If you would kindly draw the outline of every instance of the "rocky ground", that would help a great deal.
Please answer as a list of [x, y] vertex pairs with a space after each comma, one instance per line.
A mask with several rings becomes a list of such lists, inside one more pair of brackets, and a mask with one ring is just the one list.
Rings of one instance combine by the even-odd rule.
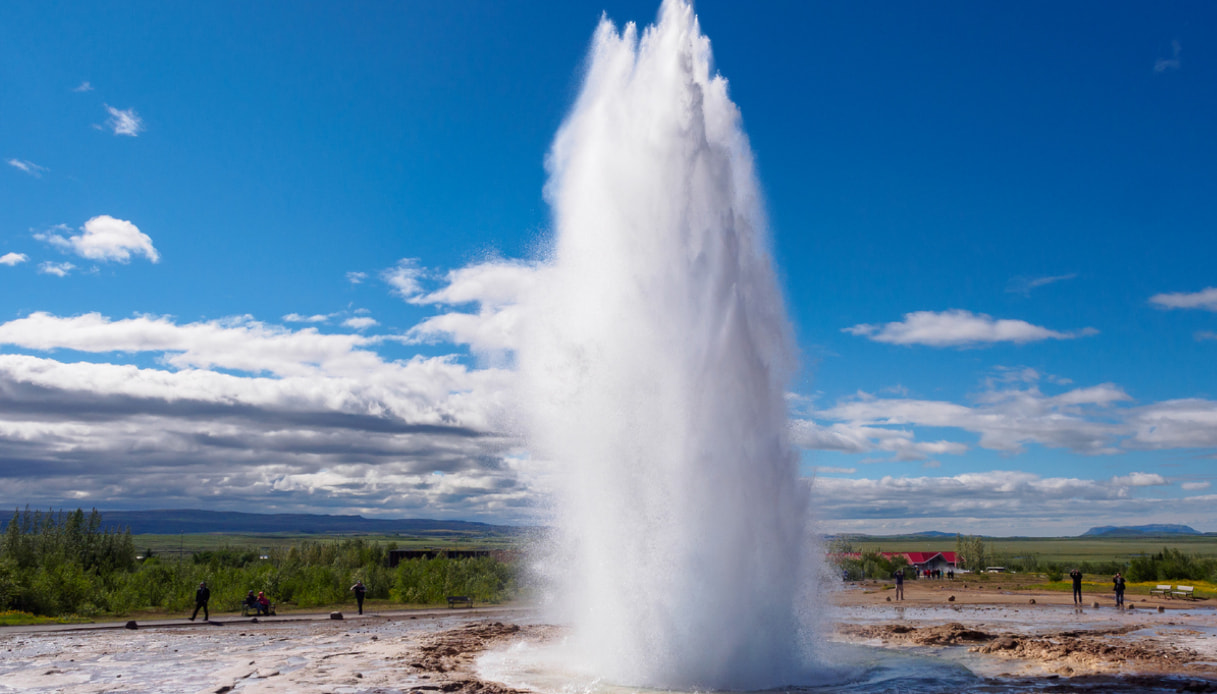
[[[0, 629], [0, 692], [121, 692], [144, 691], [220, 694], [227, 692], [302, 692], [308, 694], [385, 694], [404, 692], [512, 694], [522, 691], [478, 676], [478, 656], [521, 641], [550, 642], [563, 638], [563, 628], [536, 624], [525, 611], [437, 612], [380, 614], [333, 621], [327, 615], [258, 622], [228, 616], [205, 624], [176, 621], [80, 630]], [[858, 584], [833, 594], [835, 624], [831, 638], [838, 643], [894, 650], [960, 663], [982, 676], [987, 691], [1110, 691], [1115, 682], [1119, 691], [1217, 692], [1217, 610], [1192, 603], [1134, 603], [1133, 610], [1119, 610], [1098, 598], [1075, 610], [1065, 594], [1041, 596], [992, 586], [936, 585], [927, 583], [907, 587], [906, 601], [888, 601], [893, 593], [881, 584]]]

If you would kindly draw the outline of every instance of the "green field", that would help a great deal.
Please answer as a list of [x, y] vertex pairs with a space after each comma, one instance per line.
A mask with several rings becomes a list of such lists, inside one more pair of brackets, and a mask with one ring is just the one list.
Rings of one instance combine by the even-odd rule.
[[[1013, 559], [1036, 557], [1040, 562], [1066, 565], [1076, 563], [1127, 562], [1134, 558], [1159, 552], [1168, 547], [1200, 557], [1217, 558], [1217, 536], [1164, 535], [1160, 536], [1095, 538], [1083, 537], [1049, 538], [983, 538], [992, 565], [1001, 565]], [[847, 539], [862, 551], [903, 552], [916, 551], [920, 552], [955, 551], [955, 539], [894, 536], [884, 537], [867, 536]]]
[[511, 537], [444, 532], [422, 535], [335, 534], [274, 533], [256, 534], [210, 533], [180, 534], [141, 534], [132, 536], [137, 551], [143, 556], [150, 548], [154, 555], [169, 557], [189, 556], [198, 552], [227, 548], [268, 552], [273, 549], [287, 548], [305, 542], [331, 542], [347, 539], [359, 538], [367, 542], [393, 546], [398, 549], [428, 549], [495, 550], [518, 549], [520, 541]]

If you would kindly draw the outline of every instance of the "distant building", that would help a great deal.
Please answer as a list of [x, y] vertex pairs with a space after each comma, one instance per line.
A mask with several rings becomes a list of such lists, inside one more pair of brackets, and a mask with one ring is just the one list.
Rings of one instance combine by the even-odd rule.
[[[946, 552], [880, 552], [879, 554], [886, 559], [904, 558], [911, 569], [919, 572], [940, 570], [945, 572], [957, 569], [957, 555], [953, 550]], [[831, 555], [830, 558], [851, 559], [858, 559], [862, 558], [862, 553], [844, 553]]]

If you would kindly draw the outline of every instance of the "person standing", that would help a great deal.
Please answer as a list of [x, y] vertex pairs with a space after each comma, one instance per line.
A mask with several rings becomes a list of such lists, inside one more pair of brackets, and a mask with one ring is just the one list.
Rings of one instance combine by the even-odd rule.
[[1078, 568], [1075, 568], [1070, 571], [1069, 575], [1072, 581], [1072, 586], [1073, 598], [1075, 605], [1081, 605], [1082, 601], [1081, 584], [1083, 575]]
[[898, 569], [894, 574], [895, 582], [895, 589], [896, 593], [895, 598], [897, 600], [904, 600], [904, 574], [903, 569]]
[[358, 581], [349, 589], [354, 592], [357, 602], [358, 608], [358, 612], [361, 616], [362, 614], [363, 605], [366, 592], [366, 588], [362, 582], [363, 581]]
[[200, 583], [196, 591], [195, 602], [195, 608], [189, 620], [194, 621], [200, 609], [203, 611], [205, 621], [209, 621], [208, 603], [210, 596], [210, 591], [205, 581]]
[[1125, 578], [1118, 571], [1113, 578], [1116, 604], [1117, 607], [1124, 607], [1124, 596], [1126, 584]]

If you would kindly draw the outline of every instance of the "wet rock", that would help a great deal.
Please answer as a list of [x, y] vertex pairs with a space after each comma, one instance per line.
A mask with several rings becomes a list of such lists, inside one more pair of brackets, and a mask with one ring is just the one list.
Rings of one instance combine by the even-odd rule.
[[1037, 601], [1033, 598], [1029, 600], [1029, 604], [1033, 605], [1037, 604]]
[[330, 612], [330, 620], [340, 620], [344, 619], [342, 612]]
[[889, 596], [884, 599], [888, 602], [891, 602], [892, 600], [890, 596]]
[[956, 598], [954, 597], [956, 596], [952, 595], [948, 597], [948, 602], [954, 602]]
[[1165, 611], [1165, 607], [1163, 606], [1158, 606], [1157, 611], [1160, 613], [1164, 613]]
[[1100, 604], [1096, 601], [1091, 603], [1091, 608], [1096, 609], [1100, 608]]
[[126, 622], [124, 628], [131, 630], [135, 630], [139, 628], [137, 623], [134, 619]]

